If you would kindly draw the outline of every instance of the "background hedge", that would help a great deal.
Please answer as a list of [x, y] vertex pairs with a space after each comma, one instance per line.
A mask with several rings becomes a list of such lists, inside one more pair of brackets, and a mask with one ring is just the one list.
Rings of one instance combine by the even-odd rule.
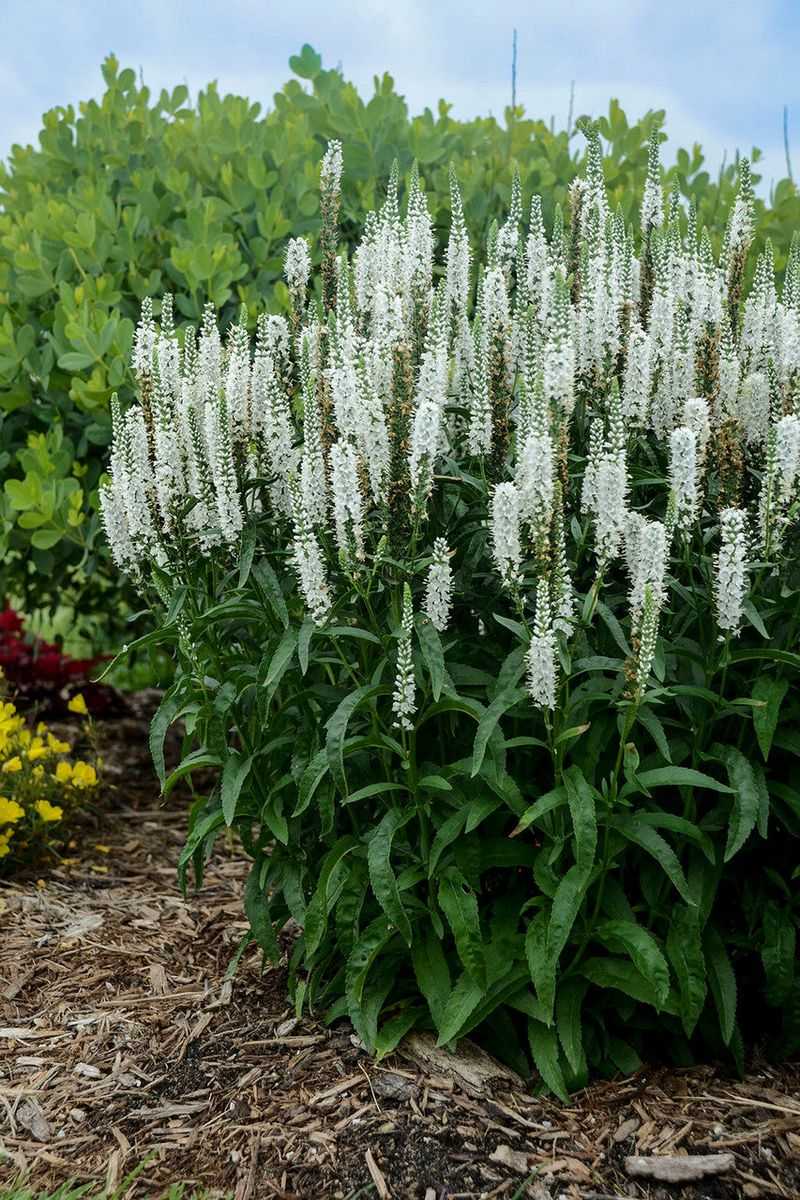
[[[0, 173], [0, 451], [0, 591], [17, 596], [28, 608], [72, 604], [82, 621], [98, 617], [108, 633], [127, 608], [110, 573], [98, 517], [97, 493], [110, 439], [109, 397], [117, 389], [125, 402], [131, 397], [127, 367], [134, 323], [143, 297], [173, 291], [178, 315], [195, 321], [208, 298], [229, 318], [245, 303], [252, 326], [258, 311], [281, 308], [288, 298], [281, 277], [283, 248], [288, 237], [318, 229], [318, 164], [328, 138], [341, 138], [345, 148], [344, 233], [349, 240], [381, 193], [395, 157], [402, 172], [418, 161], [437, 226], [449, 226], [448, 167], [455, 163], [471, 233], [479, 239], [496, 214], [507, 208], [513, 171], [518, 166], [525, 200], [541, 191], [548, 221], [581, 166], [584, 139], [508, 108], [502, 125], [492, 117], [456, 121], [445, 102], [412, 118], [390, 75], [376, 78], [373, 96], [365, 101], [338, 70], [326, 70], [310, 46], [289, 61], [294, 74], [267, 112], [242, 96], [221, 97], [212, 83], [192, 105], [185, 86], [154, 96], [111, 56], [102, 64], [106, 90], [101, 99], [45, 113], [38, 148], [15, 146]], [[606, 151], [604, 168], [612, 200], [633, 220], [632, 197], [642, 190], [650, 129], [665, 116], [653, 111], [631, 125], [615, 100], [599, 124]], [[664, 180], [697, 204], [699, 225], [708, 224], [718, 245], [737, 182], [734, 162], [711, 176], [698, 145], [678, 152]], [[788, 179], [757, 203], [758, 239], [772, 238], [779, 268], [784, 264], [792, 230], [800, 225], [800, 197]]]

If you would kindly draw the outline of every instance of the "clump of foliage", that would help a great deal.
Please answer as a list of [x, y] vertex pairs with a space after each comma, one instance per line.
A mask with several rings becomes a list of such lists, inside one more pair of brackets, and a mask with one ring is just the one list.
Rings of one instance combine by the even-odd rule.
[[[290, 316], [261, 315], [253, 355], [244, 317], [221, 338], [212, 306], [178, 339], [166, 297], [159, 328], [146, 301], [132, 354], [139, 400], [116, 415], [110, 480], [101, 497], [113, 557], [150, 600], [159, 627], [143, 641], [175, 646], [180, 670], [153, 722], [152, 749], [166, 791], [197, 769], [216, 771], [217, 785], [194, 802], [181, 868], [201, 871], [221, 829], [236, 828], [253, 863], [244, 895], [251, 940], [277, 958], [277, 933], [290, 916], [302, 930], [291, 954], [291, 988], [297, 1008], [350, 1018], [365, 1043], [385, 1053], [411, 1028], [433, 1028], [444, 1045], [474, 1030], [522, 1070], [529, 1054], [550, 1088], [562, 1095], [590, 1072], [634, 1067], [653, 1036], [679, 1060], [726, 1049], [741, 1061], [744, 1035], [763, 1035], [765, 1004], [776, 1048], [800, 1046], [800, 980], [795, 959], [800, 802], [791, 781], [798, 751], [800, 424], [800, 255], [794, 250], [780, 300], [767, 248], [745, 299], [742, 284], [753, 231], [753, 196], [746, 162], [718, 259], [694, 212], [663, 198], [654, 136], [638, 234], [609, 203], [597, 130], [590, 127], [587, 166], [548, 230], [535, 195], [526, 228], [518, 179], [506, 219], [492, 226], [477, 268], [455, 177], [451, 178], [453, 223], [442, 255], [417, 173], [401, 207], [397, 172], [352, 255], [337, 247], [342, 149], [332, 143], [321, 168], [322, 253], [293, 238], [284, 254]], [[185, 720], [191, 750], [164, 780], [163, 733], [178, 716]], [[312, 262], [320, 257], [320, 289], [310, 289]]]
[[[271, 312], [286, 312], [290, 300], [281, 275], [282, 249], [288, 234], [316, 237], [322, 226], [316, 184], [324, 143], [331, 137], [347, 141], [348, 170], [341, 197], [343, 238], [352, 248], [368, 213], [384, 193], [394, 158], [404, 174], [415, 160], [425, 174], [433, 224], [442, 233], [450, 222], [449, 162], [458, 166], [465, 220], [473, 237], [483, 238], [508, 205], [515, 163], [525, 192], [542, 194], [544, 219], [550, 224], [582, 160], [573, 129], [556, 129], [509, 108], [504, 124], [490, 117], [458, 122], [445, 103], [412, 118], [388, 74], [377, 80], [374, 94], [366, 100], [308, 46], [290, 62], [296, 76], [279, 92], [269, 113], [242, 97], [220, 96], [212, 85], [191, 104], [185, 86], [153, 95], [111, 57], [102, 66], [106, 89], [101, 99], [47, 112], [37, 147], [13, 147], [8, 166], [0, 165], [0, 408], [4, 445], [0, 463], [0, 593], [17, 595], [27, 608], [70, 603], [78, 614], [101, 614], [110, 625], [127, 611], [111, 578], [99, 526], [97, 491], [111, 435], [109, 400], [115, 389], [125, 404], [132, 398], [126, 373], [135, 321], [143, 299], [172, 291], [178, 320], [199, 321], [204, 304], [211, 301], [229, 322], [244, 304], [251, 332], [266, 295]], [[629, 220], [646, 171], [648, 137], [665, 115], [654, 111], [632, 124], [614, 101], [598, 128], [605, 141], [604, 174], [613, 205]], [[666, 187], [693, 201], [716, 250], [734, 197], [736, 169], [731, 163], [712, 178], [697, 147], [679, 151], [665, 177]], [[772, 237], [780, 270], [788, 252], [790, 233], [800, 222], [800, 201], [788, 179], [777, 185], [770, 203], [755, 201], [757, 238]]]
[[[31, 729], [12, 701], [0, 699], [0, 874], [6, 874], [21, 866], [40, 862], [56, 856], [70, 836], [75, 815], [98, 784], [96, 765], [79, 758], [72, 758], [72, 744], [59, 738], [41, 721]], [[85, 717], [88, 712], [83, 696], [79, 692], [69, 703], [70, 711]]]

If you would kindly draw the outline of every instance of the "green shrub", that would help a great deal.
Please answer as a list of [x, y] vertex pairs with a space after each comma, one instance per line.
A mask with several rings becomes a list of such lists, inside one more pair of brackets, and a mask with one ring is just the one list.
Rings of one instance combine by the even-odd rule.
[[[341, 148], [332, 144], [322, 166], [322, 287], [309, 292], [310, 248], [297, 239], [286, 248], [290, 317], [259, 317], [254, 358], [243, 318], [220, 339], [212, 310], [178, 341], [165, 304], [160, 331], [146, 305], [133, 352], [139, 400], [116, 417], [111, 479], [101, 498], [114, 557], [150, 599], [159, 626], [143, 643], [176, 646], [180, 670], [152, 725], [153, 754], [166, 791], [198, 769], [216, 772], [214, 790], [195, 799], [181, 868], [198, 874], [224, 826], [236, 828], [253, 863], [244, 895], [251, 940], [277, 959], [279, 930], [291, 916], [302, 931], [291, 952], [291, 987], [297, 1008], [350, 1018], [366, 1044], [385, 1054], [412, 1027], [433, 1027], [444, 1044], [474, 1030], [521, 1070], [528, 1055], [559, 1095], [595, 1070], [631, 1069], [654, 1044], [685, 1062], [696, 1049], [742, 1056], [743, 1034], [763, 1036], [765, 1003], [774, 1047], [799, 1048], [800, 1000], [795, 954], [800, 803], [790, 778], [798, 748], [798, 512], [800, 489], [800, 256], [794, 251], [779, 303], [768, 252], [760, 255], [748, 300], [740, 299], [754, 208], [746, 163], [718, 265], [708, 240], [673, 202], [664, 210], [654, 140], [642, 211], [642, 249], [608, 204], [597, 132], [591, 130], [586, 175], [572, 189], [569, 227], [557, 215], [548, 238], [536, 196], [525, 235], [517, 183], [507, 220], [491, 229], [476, 281], [456, 184], [447, 253], [435, 260], [433, 225], [415, 174], [401, 219], [395, 177], [353, 256], [335, 256]], [[181, 715], [189, 733], [188, 754], [164, 781], [163, 735]]]
[[[70, 603], [77, 612], [120, 621], [126, 610], [111, 581], [98, 525], [97, 490], [110, 437], [109, 397], [116, 389], [126, 403], [131, 397], [126, 377], [134, 321], [143, 298], [173, 291], [178, 318], [197, 321], [207, 300], [229, 321], [244, 303], [250, 330], [265, 300], [273, 312], [286, 311], [288, 299], [281, 277], [281, 252], [286, 236], [318, 233], [317, 166], [326, 139], [340, 137], [347, 145], [347, 175], [342, 198], [344, 239], [350, 244], [383, 192], [395, 157], [404, 173], [416, 159], [426, 180], [434, 223], [441, 232], [449, 223], [448, 166], [458, 166], [467, 225], [481, 239], [509, 201], [513, 164], [518, 164], [525, 193], [541, 192], [548, 223], [579, 167], [572, 134], [509, 110], [504, 127], [491, 117], [462, 122], [451, 117], [445, 103], [412, 119], [388, 74], [380, 78], [368, 102], [336, 70], [323, 70], [318, 55], [306, 46], [290, 63], [299, 78], [286, 84], [268, 113], [240, 96], [220, 97], [212, 85], [191, 105], [183, 85], [155, 97], [111, 57], [102, 68], [107, 89], [101, 100], [47, 112], [37, 148], [14, 147], [8, 167], [0, 166], [0, 405], [3, 432], [0, 555], [4, 565], [0, 586], [33, 607]], [[612, 200], [632, 219], [632, 197], [643, 182], [649, 131], [665, 114], [652, 112], [632, 126], [614, 101], [598, 128], [607, 143], [604, 169]], [[665, 183], [693, 199], [717, 246], [733, 196], [735, 167], [731, 164], [712, 180], [699, 147], [679, 151]], [[758, 236], [771, 236], [781, 267], [800, 214], [796, 192], [787, 180], [777, 186], [771, 206], [757, 201]]]

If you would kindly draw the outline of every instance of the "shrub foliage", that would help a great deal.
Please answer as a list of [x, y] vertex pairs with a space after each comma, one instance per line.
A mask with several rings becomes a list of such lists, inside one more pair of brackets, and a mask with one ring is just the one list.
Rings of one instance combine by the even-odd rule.
[[[116, 416], [110, 482], [101, 495], [113, 554], [162, 616], [147, 640], [176, 645], [180, 670], [152, 725], [153, 754], [166, 790], [202, 767], [216, 773], [214, 790], [195, 799], [180, 868], [201, 871], [221, 830], [235, 828], [253, 862], [244, 897], [251, 939], [276, 959], [279, 931], [291, 916], [301, 931], [290, 952], [295, 1005], [350, 1019], [366, 1043], [385, 1053], [412, 1027], [433, 1027], [444, 1044], [475, 1030], [520, 1069], [530, 1056], [548, 1085], [561, 1095], [596, 1070], [634, 1067], [652, 1032], [682, 1061], [700, 1044], [742, 1058], [743, 1034], [763, 1031], [764, 1003], [775, 1045], [797, 1049], [800, 1027], [795, 953], [800, 802], [790, 774], [797, 755], [798, 485], [800, 478], [800, 272], [793, 256], [779, 301], [768, 251], [761, 254], [747, 300], [741, 294], [754, 211], [746, 162], [718, 261], [693, 215], [663, 199], [653, 137], [636, 251], [627, 222], [610, 208], [597, 132], [590, 128], [586, 173], [571, 187], [569, 223], [557, 209], [548, 233], [536, 195], [524, 230], [519, 180], [505, 221], [492, 227], [477, 272], [454, 178], [450, 238], [439, 258], [428, 203], [413, 172], [401, 210], [396, 173], [352, 256], [337, 250], [342, 147], [332, 143], [322, 164], [320, 244], [290, 241], [285, 260], [290, 316], [260, 316], [253, 356], [243, 316], [221, 339], [212, 308], [178, 340], [165, 303], [160, 329], [146, 304], [133, 349], [139, 400]], [[163, 733], [182, 716], [191, 742], [180, 765], [164, 779]], [[319, 289], [309, 289], [312, 258], [321, 262]]]
[[[131, 398], [126, 373], [134, 325], [143, 298], [173, 291], [178, 320], [197, 321], [208, 300], [230, 321], [244, 304], [251, 332], [265, 295], [273, 312], [287, 311], [288, 296], [280, 274], [285, 237], [319, 233], [318, 165], [326, 139], [341, 138], [347, 145], [348, 169], [342, 195], [342, 235], [350, 245], [384, 191], [394, 158], [404, 174], [416, 160], [426, 178], [432, 219], [441, 233], [450, 225], [448, 164], [457, 163], [467, 226], [480, 239], [508, 205], [515, 163], [527, 194], [542, 194], [545, 220], [550, 223], [580, 165], [573, 130], [559, 129], [509, 109], [504, 126], [491, 118], [457, 122], [445, 104], [412, 118], [388, 74], [377, 80], [373, 96], [366, 100], [308, 46], [290, 62], [296, 76], [279, 92], [269, 113], [242, 97], [220, 96], [212, 85], [191, 105], [185, 86], [153, 95], [111, 57], [102, 66], [106, 89], [102, 99], [47, 112], [37, 147], [14, 147], [8, 166], [0, 165], [0, 416], [2, 420], [2, 589], [38, 605], [63, 602], [67, 586], [76, 609], [114, 616], [120, 604], [110, 596], [107, 558], [99, 531], [97, 489], [111, 434], [109, 400], [115, 389], [126, 404]], [[654, 111], [632, 125], [614, 101], [599, 127], [606, 144], [604, 171], [612, 202], [631, 221], [634, 196], [644, 180], [649, 132], [665, 115]], [[717, 248], [736, 187], [733, 163], [711, 178], [699, 147], [679, 152], [664, 181], [693, 201]], [[771, 204], [755, 204], [759, 237], [771, 235], [781, 269], [800, 210], [795, 188], [786, 180], [776, 187]]]

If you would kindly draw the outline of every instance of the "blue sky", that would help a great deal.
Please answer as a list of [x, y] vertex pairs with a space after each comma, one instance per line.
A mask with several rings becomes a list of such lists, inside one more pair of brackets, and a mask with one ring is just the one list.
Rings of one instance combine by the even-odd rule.
[[267, 103], [289, 75], [287, 58], [308, 40], [322, 55], [326, 66], [341, 63], [346, 76], [370, 92], [374, 75], [388, 69], [414, 112], [447, 97], [460, 117], [491, 111], [500, 116], [509, 99], [512, 28], [518, 28], [518, 99], [532, 115], [566, 120], [571, 80], [575, 79], [575, 112], [605, 112], [610, 96], [617, 96], [631, 117], [664, 106], [671, 146], [701, 141], [714, 168], [725, 153], [749, 152], [754, 143], [763, 149], [765, 182], [785, 175], [782, 129], [783, 105], [788, 104], [796, 173], [800, 174], [800, 0], [484, 0], [360, 0], [350, 3], [333, 0], [131, 0], [66, 0], [0, 0], [0, 157], [15, 143], [35, 140], [42, 111], [100, 93], [100, 61], [112, 49], [124, 65], [140, 69], [151, 90], [185, 81], [193, 92], [215, 78], [221, 87]]

